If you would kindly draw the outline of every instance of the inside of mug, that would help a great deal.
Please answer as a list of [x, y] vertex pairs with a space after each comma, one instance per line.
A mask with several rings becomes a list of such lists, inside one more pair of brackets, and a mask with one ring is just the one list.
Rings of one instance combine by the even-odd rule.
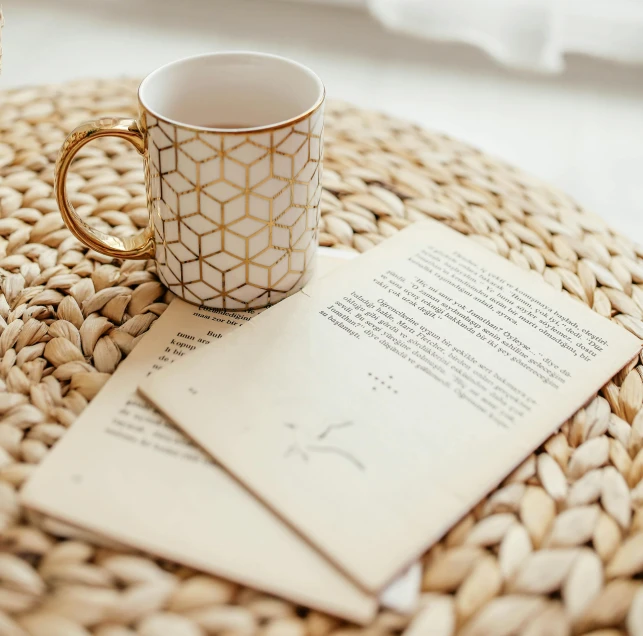
[[301, 64], [274, 55], [241, 52], [208, 54], [177, 61], [160, 68], [147, 77], [140, 86], [139, 97], [144, 107], [152, 114], [176, 124], [209, 129], [249, 129], [266, 127], [287, 122], [309, 111], [323, 99], [324, 89], [320, 80], [313, 72]]

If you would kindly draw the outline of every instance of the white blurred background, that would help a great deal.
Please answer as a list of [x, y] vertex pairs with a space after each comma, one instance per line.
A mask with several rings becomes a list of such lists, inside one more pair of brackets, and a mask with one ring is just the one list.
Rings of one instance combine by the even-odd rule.
[[2, 88], [31, 85], [88, 77], [141, 77], [166, 62], [192, 54], [225, 49], [259, 50], [289, 56], [310, 66], [323, 78], [330, 96], [400, 116], [466, 140], [548, 180], [572, 194], [580, 203], [607, 218], [613, 225], [643, 243], [643, 0], [54, 0], [4, 0]]

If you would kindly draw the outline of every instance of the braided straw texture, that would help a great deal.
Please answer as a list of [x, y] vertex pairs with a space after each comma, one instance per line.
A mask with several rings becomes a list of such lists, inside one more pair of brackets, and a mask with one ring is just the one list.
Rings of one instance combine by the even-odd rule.
[[[111, 543], [90, 534], [26, 512], [18, 505], [17, 490], [165, 308], [171, 297], [157, 281], [152, 262], [117, 262], [88, 251], [66, 231], [52, 196], [53, 161], [66, 133], [81, 121], [99, 116], [134, 114], [134, 81], [91, 82], [8, 92], [0, 95], [0, 634], [4, 636], [201, 636], [207, 634], [231, 636], [386, 636], [513, 635], [538, 636], [643, 634], [643, 366], [636, 359], [424, 556], [421, 606], [412, 618], [381, 611], [373, 625], [363, 630], [283, 601]], [[523, 268], [536, 270], [548, 282], [643, 338], [643, 248], [616, 234], [562, 193], [462, 143], [386, 117], [339, 104], [328, 105], [321, 244], [362, 253], [410, 223], [428, 216], [446, 223]], [[86, 146], [69, 179], [70, 197], [80, 214], [120, 236], [147, 224], [141, 160], [132, 148], [116, 139]]]

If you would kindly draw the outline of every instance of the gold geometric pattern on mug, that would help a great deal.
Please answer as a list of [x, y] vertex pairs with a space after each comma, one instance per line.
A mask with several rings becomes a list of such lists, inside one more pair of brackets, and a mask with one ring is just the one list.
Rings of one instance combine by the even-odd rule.
[[291, 126], [262, 133], [228, 135], [191, 130], [171, 125], [145, 113], [143, 120], [148, 132], [146, 168], [148, 172], [148, 197], [153, 218], [159, 276], [171, 291], [190, 302], [228, 309], [246, 309], [276, 302], [307, 281], [317, 241], [321, 179], [323, 113], [320, 107], [306, 119]]

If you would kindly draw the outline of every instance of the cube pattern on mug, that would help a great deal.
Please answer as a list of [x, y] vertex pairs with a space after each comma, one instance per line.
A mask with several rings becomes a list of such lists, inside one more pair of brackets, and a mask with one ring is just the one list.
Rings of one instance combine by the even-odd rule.
[[188, 301], [210, 307], [226, 309], [246, 309], [274, 303], [302, 287], [310, 277], [317, 245], [321, 180], [323, 113], [322, 107], [293, 125], [250, 134], [206, 132], [173, 125], [144, 112], [143, 123], [149, 133], [145, 165], [148, 174], [148, 195], [154, 226], [159, 277], [171, 291]]

